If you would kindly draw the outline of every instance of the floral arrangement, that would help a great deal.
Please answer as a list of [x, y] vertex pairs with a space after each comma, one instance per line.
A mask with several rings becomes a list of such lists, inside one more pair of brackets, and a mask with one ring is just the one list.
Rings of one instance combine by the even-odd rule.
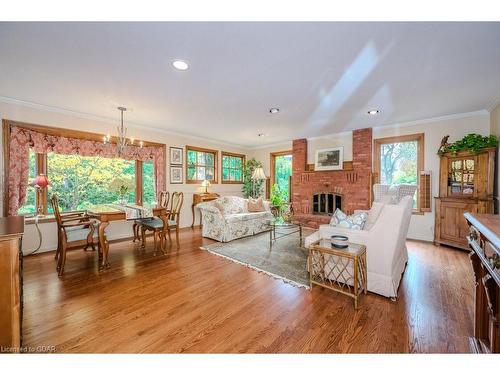
[[117, 177], [112, 180], [108, 186], [108, 190], [114, 192], [118, 193], [121, 203], [124, 199], [125, 194], [126, 195], [128, 191], [133, 189], [134, 187], [134, 182], [129, 178]]

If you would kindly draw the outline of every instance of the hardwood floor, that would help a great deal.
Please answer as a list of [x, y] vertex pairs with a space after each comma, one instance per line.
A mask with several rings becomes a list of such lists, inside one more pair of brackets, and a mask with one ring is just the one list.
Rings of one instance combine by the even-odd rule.
[[111, 270], [97, 273], [96, 254], [77, 250], [69, 252], [64, 278], [58, 279], [52, 253], [25, 258], [25, 287], [24, 344], [28, 346], [55, 345], [57, 352], [156, 352], [187, 352], [210, 353], [235, 352], [270, 353], [278, 352], [347, 353], [468, 352], [468, 337], [473, 333], [473, 280], [466, 252], [412, 241], [408, 242], [409, 262], [402, 281], [397, 302], [369, 293], [361, 302], [361, 309], [354, 311], [351, 298], [317, 287], [310, 291], [292, 286], [199, 249], [199, 245], [212, 242], [202, 238], [198, 229], [181, 231], [181, 250], [172, 249], [166, 256], [153, 256], [152, 241], [148, 242], [145, 254], [139, 252], [139, 246], [128, 242], [112, 244], [110, 251]]

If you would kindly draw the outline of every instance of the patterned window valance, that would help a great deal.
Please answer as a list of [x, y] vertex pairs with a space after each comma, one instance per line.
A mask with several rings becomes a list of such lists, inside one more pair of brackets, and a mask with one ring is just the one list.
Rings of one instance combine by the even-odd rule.
[[[16, 126], [11, 126], [10, 135], [8, 194], [8, 215], [16, 215], [19, 209], [25, 201], [28, 184], [29, 166], [29, 151], [30, 147], [36, 153], [47, 153], [51, 152], [68, 155], [73, 154], [84, 156], [100, 156], [108, 158], [117, 158], [117, 148], [115, 144], [106, 144], [96, 141], [45, 134], [37, 131]], [[165, 162], [164, 147], [156, 146], [146, 146], [142, 148], [135, 146], [127, 146], [121, 158], [128, 160], [137, 160], [142, 161], [153, 160], [155, 177], [155, 188], [156, 192], [163, 190], [165, 185]]]

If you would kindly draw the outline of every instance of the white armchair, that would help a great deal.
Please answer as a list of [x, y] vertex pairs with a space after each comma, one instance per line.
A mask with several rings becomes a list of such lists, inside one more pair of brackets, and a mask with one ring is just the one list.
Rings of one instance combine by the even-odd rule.
[[364, 244], [367, 248], [368, 290], [387, 297], [397, 297], [397, 290], [408, 259], [406, 244], [406, 238], [411, 217], [413, 200], [411, 196], [404, 196], [398, 204], [387, 204], [375, 203], [370, 211], [368, 221], [371, 221], [366, 230], [355, 230], [327, 225], [321, 225], [318, 231], [309, 236], [305, 240], [306, 247], [316, 240], [329, 238], [333, 235], [342, 235], [347, 236], [350, 242]]

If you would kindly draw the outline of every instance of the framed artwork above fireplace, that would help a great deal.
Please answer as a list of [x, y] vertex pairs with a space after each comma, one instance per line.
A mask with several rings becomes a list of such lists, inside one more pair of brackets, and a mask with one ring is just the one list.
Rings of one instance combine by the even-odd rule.
[[320, 149], [316, 151], [315, 162], [315, 170], [318, 171], [339, 170], [343, 170], [343, 147], [332, 147], [334, 148]]

